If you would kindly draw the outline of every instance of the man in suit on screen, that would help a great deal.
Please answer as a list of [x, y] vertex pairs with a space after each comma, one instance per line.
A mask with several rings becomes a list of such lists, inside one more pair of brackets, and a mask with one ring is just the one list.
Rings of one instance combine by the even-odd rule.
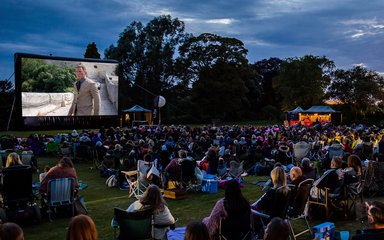
[[68, 113], [68, 116], [78, 116], [95, 115], [99, 115], [100, 105], [100, 96], [98, 88], [96, 83], [92, 80], [87, 77], [87, 72], [85, 66], [80, 63], [76, 68], [76, 73], [75, 71], [77, 81], [74, 85], [74, 98], [71, 106]]

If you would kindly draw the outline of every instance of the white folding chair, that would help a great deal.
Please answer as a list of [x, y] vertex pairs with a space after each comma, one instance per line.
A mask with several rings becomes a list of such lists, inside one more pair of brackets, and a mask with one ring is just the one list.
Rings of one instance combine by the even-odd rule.
[[143, 160], [138, 160], [137, 163], [137, 170], [131, 171], [125, 172], [127, 171], [122, 171], [122, 173], [124, 173], [130, 188], [129, 193], [129, 197], [134, 196], [137, 198], [144, 193], [144, 192], [149, 184], [147, 180], [147, 174], [148, 172], [151, 168], [153, 164], [156, 164], [156, 162], [146, 162]]

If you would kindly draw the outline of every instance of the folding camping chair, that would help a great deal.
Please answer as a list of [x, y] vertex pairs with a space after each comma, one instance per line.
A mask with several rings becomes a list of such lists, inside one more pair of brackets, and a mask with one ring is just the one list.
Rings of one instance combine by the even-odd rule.
[[236, 239], [240, 240], [253, 239], [254, 235], [254, 227], [253, 216], [250, 212], [250, 214], [240, 214], [236, 216], [224, 218], [221, 218], [219, 223], [218, 238], [221, 240], [227, 240]]
[[[128, 212], [125, 210], [118, 208], [114, 208], [114, 217], [112, 220], [111, 224], [115, 231], [114, 235], [114, 239], [153, 239], [154, 233], [154, 223], [152, 209], [148, 209], [134, 212]], [[119, 227], [119, 234], [117, 237], [116, 230]]]
[[122, 173], [126, 175], [125, 176], [130, 188], [129, 193], [129, 197], [134, 196], [137, 198], [144, 193], [149, 184], [148, 180], [147, 179], [147, 175], [149, 171], [152, 167], [153, 165], [156, 166], [156, 162], [147, 162], [143, 160], [138, 160], [137, 163], [137, 170], [131, 171], [122, 171]]
[[61, 206], [70, 206], [71, 212], [71, 216], [74, 216], [74, 189], [73, 185], [74, 179], [72, 178], [60, 178], [56, 179], [53, 179], [49, 180], [48, 185], [48, 192], [46, 200], [46, 204], [48, 208], [48, 212], [47, 210], [49, 221], [53, 221], [51, 215], [53, 211], [54, 208]]
[[311, 147], [307, 142], [301, 141], [293, 145], [293, 162], [301, 161], [301, 159], [307, 156], [310, 151]]
[[[296, 192], [292, 199], [292, 203], [288, 208], [287, 217], [287, 221], [289, 225], [291, 234], [291, 239], [297, 240], [295, 238], [307, 232], [309, 232], [311, 237], [312, 237], [312, 233], [311, 228], [308, 222], [307, 215], [305, 211], [308, 200], [310, 195], [310, 191], [314, 181], [313, 179], [306, 179], [297, 186]], [[292, 222], [298, 220], [304, 220], [306, 227], [303, 231], [296, 233], [295, 233]]]

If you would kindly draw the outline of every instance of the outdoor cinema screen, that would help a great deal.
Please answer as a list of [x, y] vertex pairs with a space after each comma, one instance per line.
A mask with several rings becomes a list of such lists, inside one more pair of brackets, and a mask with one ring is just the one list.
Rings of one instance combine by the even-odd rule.
[[96, 118], [101, 119], [104, 117], [118, 117], [118, 107], [119, 78], [117, 72], [118, 62], [113, 60], [88, 59], [56, 57], [21, 53], [15, 55], [15, 77], [16, 93], [19, 97], [16, 106], [20, 106], [20, 114], [23, 121], [24, 125], [42, 125], [41, 122], [53, 122], [49, 119], [59, 119], [56, 124], [62, 124], [58, 122], [70, 122], [76, 125], [76, 121], [70, 121], [71, 118], [80, 120]]

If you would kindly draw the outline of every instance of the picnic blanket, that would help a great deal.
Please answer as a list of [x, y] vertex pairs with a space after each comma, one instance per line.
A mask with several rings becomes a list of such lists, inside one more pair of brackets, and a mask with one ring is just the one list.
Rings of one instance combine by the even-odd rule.
[[186, 226], [182, 226], [184, 227], [180, 227], [176, 228], [173, 230], [168, 231], [168, 240], [184, 240], [185, 233], [186, 229]]

